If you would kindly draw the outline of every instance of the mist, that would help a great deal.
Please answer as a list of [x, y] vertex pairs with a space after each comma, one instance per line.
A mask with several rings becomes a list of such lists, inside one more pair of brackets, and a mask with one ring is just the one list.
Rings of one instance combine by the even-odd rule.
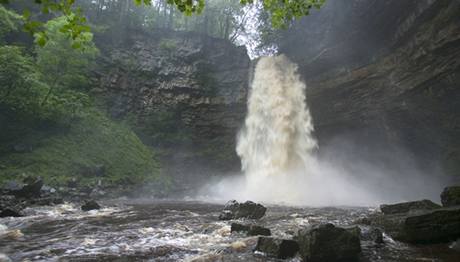
[[422, 169], [408, 151], [395, 143], [386, 145], [381, 143], [362, 140], [362, 144], [356, 144], [351, 138], [344, 135], [335, 137], [329, 141], [323, 141], [323, 147], [319, 147], [313, 133], [314, 129], [306, 98], [306, 87], [297, 71], [297, 66], [284, 56], [264, 57], [258, 60], [248, 100], [248, 111], [245, 124], [238, 134], [236, 151], [242, 161], [242, 172], [207, 183], [194, 198], [210, 201], [222, 202], [229, 199], [258, 201], [270, 204], [305, 206], [376, 206], [382, 203], [390, 203], [423, 199], [430, 199], [439, 203], [439, 193], [448, 183], [448, 179], [434, 161]]

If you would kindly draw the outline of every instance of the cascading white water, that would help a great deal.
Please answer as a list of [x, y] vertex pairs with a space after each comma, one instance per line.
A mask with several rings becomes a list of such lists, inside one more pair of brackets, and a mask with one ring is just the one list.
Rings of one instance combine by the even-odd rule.
[[[366, 163], [352, 156], [343, 156], [335, 154], [334, 148], [326, 147], [319, 157], [313, 154], [318, 144], [312, 135], [313, 129], [312, 120], [306, 102], [305, 85], [301, 80], [297, 72], [297, 66], [283, 56], [261, 58], [256, 67], [248, 102], [248, 111], [244, 126], [238, 135], [237, 152], [241, 159], [244, 176], [239, 175], [226, 177], [205, 185], [199, 194], [199, 199], [225, 201], [232, 199], [243, 201], [249, 200], [274, 204], [322, 206], [345, 205], [373, 205], [402, 199], [410, 186], [416, 181], [426, 182], [426, 176], [423, 180], [413, 179], [401, 180], [396, 183], [387, 179], [389, 169]], [[437, 183], [426, 183], [425, 192], [432, 188], [441, 188]], [[416, 174], [415, 169], [408, 167], [403, 172]]]
[[[268, 185], [271, 180], [278, 182], [289, 180], [289, 175], [298, 170], [305, 170], [311, 159], [312, 152], [317, 146], [317, 141], [312, 137], [313, 126], [310, 114], [306, 104], [305, 86], [297, 73], [297, 66], [284, 56], [284, 55], [261, 58], [257, 64], [248, 102], [248, 111], [244, 126], [238, 137], [237, 152], [241, 159], [242, 167], [247, 179], [247, 191], [257, 190], [263, 197], [264, 190], [260, 185]], [[279, 191], [280, 197], [285, 198], [278, 184], [275, 188], [265, 187], [266, 193], [272, 196]]]
[[306, 105], [305, 94], [305, 86], [297, 73], [297, 66], [288, 60], [284, 55], [272, 57], [263, 57], [257, 64], [248, 102], [248, 111], [243, 130], [239, 133], [237, 148], [237, 152], [241, 159], [243, 171], [249, 176], [277, 176], [284, 175], [293, 168], [306, 163], [312, 151], [317, 145], [316, 141], [312, 136], [313, 126], [310, 114]]

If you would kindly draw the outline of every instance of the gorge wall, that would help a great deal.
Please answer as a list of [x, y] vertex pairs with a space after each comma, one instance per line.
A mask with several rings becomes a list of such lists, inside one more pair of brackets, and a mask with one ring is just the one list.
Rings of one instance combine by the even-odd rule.
[[458, 176], [460, 172], [460, 94], [459, 90], [460, 76], [460, 1], [409, 0], [375, 1], [349, 1], [329, 0], [322, 9], [303, 19], [286, 33], [280, 40], [280, 51], [286, 54], [299, 64], [301, 73], [307, 82], [307, 96], [321, 149], [332, 143], [340, 144], [344, 141], [359, 146], [363, 157], [377, 156], [384, 148], [405, 151], [417, 160], [420, 165], [439, 165], [444, 173]]
[[117, 45], [108, 45], [101, 39], [100, 44], [102, 52], [98, 71], [95, 75], [95, 84], [92, 92], [98, 95], [102, 107], [106, 108], [113, 118], [122, 119], [132, 125], [138, 134], [145, 143], [156, 148], [164, 162], [164, 169], [172, 168], [171, 173], [192, 177], [192, 173], [209, 173], [235, 171], [240, 170], [240, 164], [235, 152], [236, 135], [244, 119], [246, 108], [248, 77], [250, 62], [244, 47], [237, 47], [225, 40], [217, 39], [197, 34], [166, 31], [159, 31], [151, 33], [134, 33], [122, 43]]
[[[307, 84], [307, 99], [312, 114], [321, 154], [331, 145], [341, 153], [352, 153], [367, 158], [378, 158], [382, 164], [401, 160], [402, 155], [415, 160], [421, 167], [442, 169], [442, 173], [453, 175], [460, 174], [460, 120], [457, 112], [460, 108], [458, 85], [460, 81], [460, 1], [431, 0], [351, 1], [328, 0], [323, 8], [302, 19], [278, 38], [279, 50], [299, 65], [299, 71]], [[166, 169], [175, 168], [169, 173], [180, 173], [186, 177], [193, 173], [199, 173], [206, 177], [213, 174], [240, 170], [240, 162], [235, 153], [236, 134], [245, 120], [249, 73], [251, 66], [245, 48], [237, 47], [226, 41], [191, 33], [157, 31], [152, 33], [134, 32], [118, 44], [108, 44], [100, 35], [95, 38], [102, 52], [92, 91], [99, 98], [100, 106], [106, 109], [113, 118], [125, 121], [132, 126], [145, 143], [159, 150]]]

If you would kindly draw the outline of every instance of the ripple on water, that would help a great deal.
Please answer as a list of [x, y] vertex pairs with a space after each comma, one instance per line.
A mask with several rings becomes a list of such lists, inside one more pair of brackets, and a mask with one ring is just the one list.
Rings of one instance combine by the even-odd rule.
[[[121, 256], [127, 260], [174, 261], [192, 260], [198, 257], [221, 257], [231, 261], [271, 261], [266, 257], [252, 252], [258, 238], [229, 233], [231, 221], [218, 221], [217, 216], [223, 206], [205, 203], [177, 202], [156, 202], [107, 208], [98, 211], [82, 212], [78, 206], [70, 204], [62, 205], [51, 208], [39, 208], [30, 210], [30, 217], [0, 220], [0, 233], [19, 229], [23, 236], [7, 240], [0, 236], [0, 253], [9, 255], [14, 261], [31, 260], [51, 260], [114, 261]], [[365, 208], [298, 208], [278, 206], [271, 206], [265, 217], [256, 223], [271, 229], [275, 237], [291, 238], [298, 229], [315, 223], [332, 222], [342, 226], [351, 225], [351, 221], [369, 215], [373, 211]], [[384, 234], [385, 245], [377, 248], [374, 243], [363, 241], [363, 255], [370, 261], [415, 261], [408, 258], [424, 259], [428, 256], [419, 249], [395, 241]], [[297, 257], [291, 261], [298, 261]]]

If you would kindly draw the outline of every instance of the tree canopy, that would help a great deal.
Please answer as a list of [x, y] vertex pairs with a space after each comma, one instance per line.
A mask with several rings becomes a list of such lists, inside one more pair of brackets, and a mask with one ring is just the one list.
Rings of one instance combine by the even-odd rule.
[[[128, 0], [122, 1], [111, 1], [128, 6], [133, 3], [139, 6], [150, 6], [164, 3], [163, 9], [170, 17], [174, 16], [173, 8], [188, 16], [205, 13], [206, 21], [205, 25], [212, 25], [220, 28], [220, 34], [228, 38], [230, 34], [228, 29], [228, 25], [233, 22], [234, 14], [237, 9], [236, 3], [241, 7], [257, 4], [261, 4], [264, 11], [268, 14], [271, 25], [275, 28], [282, 28], [287, 26], [294, 20], [303, 16], [308, 15], [312, 8], [319, 8], [324, 4], [325, 0], [228, 0], [133, 0], [132, 2]], [[41, 14], [58, 13], [65, 17], [65, 23], [62, 24], [60, 31], [68, 35], [74, 40], [78, 39], [83, 32], [89, 32], [90, 28], [87, 24], [86, 18], [82, 13], [81, 6], [77, 6], [76, 0], [33, 0], [40, 8]], [[44, 23], [33, 19], [33, 16], [29, 10], [25, 10], [23, 16], [26, 21], [24, 25], [25, 30], [33, 34], [38, 34], [36, 42], [41, 46], [45, 45], [48, 40], [48, 36], [43, 28]], [[223, 20], [220, 24], [212, 23], [207, 19], [206, 10], [212, 11], [217, 6], [220, 11], [224, 10], [221, 15], [228, 18]], [[0, 3], [7, 4], [15, 2], [15, 0], [0, 0]], [[171, 7], [170, 9], [166, 5]]]

